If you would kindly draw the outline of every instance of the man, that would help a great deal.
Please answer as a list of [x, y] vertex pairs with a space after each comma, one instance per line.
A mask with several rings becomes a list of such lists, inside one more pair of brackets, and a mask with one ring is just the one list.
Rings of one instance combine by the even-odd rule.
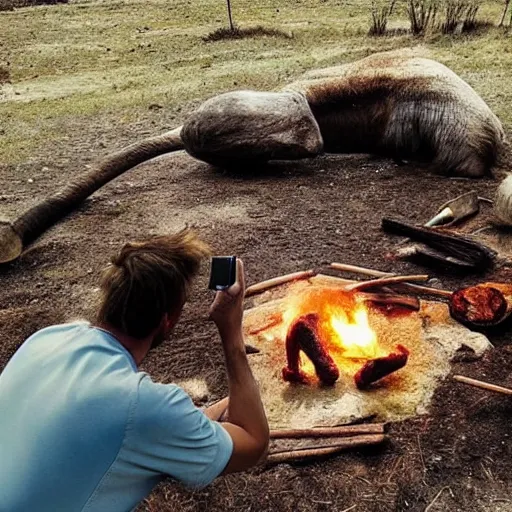
[[[188, 229], [177, 234], [125, 245], [106, 270], [101, 283], [102, 297], [95, 324], [77, 322], [48, 327], [30, 336], [9, 362], [0, 376], [0, 512], [131, 511], [166, 475], [193, 488], [208, 486], [218, 475], [241, 471], [253, 466], [264, 456], [268, 445], [269, 431], [257, 384], [248, 365], [242, 333], [243, 300], [245, 288], [243, 262], [237, 259], [237, 282], [226, 291], [217, 292], [209, 314], [219, 331], [226, 362], [229, 397], [203, 411], [195, 407], [188, 395], [177, 386], [157, 383], [137, 368], [149, 351], [167, 339], [180, 316], [192, 280], [198, 271], [200, 262], [208, 253], [207, 247]], [[229, 421], [221, 424], [218, 420], [225, 411], [229, 401]]]

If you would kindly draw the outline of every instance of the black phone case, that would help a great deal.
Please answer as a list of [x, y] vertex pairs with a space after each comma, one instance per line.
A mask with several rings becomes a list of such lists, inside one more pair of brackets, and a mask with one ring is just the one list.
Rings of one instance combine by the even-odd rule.
[[223, 290], [228, 288], [234, 284], [236, 280], [236, 256], [228, 256], [226, 257], [213, 257], [211, 263], [211, 268], [209, 285], [209, 289], [216, 290]]

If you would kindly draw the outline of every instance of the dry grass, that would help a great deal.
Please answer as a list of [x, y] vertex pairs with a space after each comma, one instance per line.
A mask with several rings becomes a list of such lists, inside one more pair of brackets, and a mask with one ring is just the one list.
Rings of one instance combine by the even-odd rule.
[[3, 66], [0, 66], [0, 85], [4, 83], [5, 83], [9, 82], [10, 78], [10, 73], [8, 68]]
[[32, 6], [49, 4], [68, 3], [69, 0], [0, 0], [0, 11], [8, 11], [12, 10], [16, 8], [27, 7]]
[[[306, 70], [345, 62], [366, 56], [370, 53], [406, 46], [425, 45], [434, 57], [449, 65], [475, 88], [506, 123], [511, 123], [512, 81], [505, 79], [512, 63], [512, 55], [509, 51], [510, 39], [499, 29], [454, 37], [439, 34], [419, 40], [402, 31], [408, 25], [403, 3], [397, 3], [384, 40], [367, 36], [371, 15], [368, 3], [362, 0], [350, 3], [341, 3], [334, 0], [279, 3], [278, 9], [272, 0], [240, 1], [235, 5], [235, 18], [242, 26], [263, 27], [274, 34], [293, 34], [293, 38], [283, 37], [246, 37], [242, 39], [221, 39], [212, 44], [203, 40], [225, 25], [225, 3], [214, 0], [198, 2], [175, 0], [171, 10], [167, 0], [120, 0], [115, 2], [78, 0], [72, 3], [19, 9], [0, 13], [0, 66], [9, 61], [11, 85], [0, 92], [0, 116], [5, 127], [0, 142], [0, 160], [7, 164], [20, 164], [43, 149], [66, 140], [69, 125], [89, 124], [92, 119], [105, 118], [105, 122], [121, 127], [136, 123], [152, 104], [162, 105], [168, 117], [180, 121], [192, 107], [210, 96], [233, 89], [249, 88], [267, 90], [279, 88]], [[498, 23], [503, 7], [497, 3], [487, 3], [479, 10], [479, 20]]]
[[253, 27], [246, 27], [242, 28], [238, 27], [230, 28], [218, 28], [201, 39], [206, 42], [211, 42], [234, 39], [240, 39], [260, 37], [281, 37], [287, 39], [293, 39], [293, 33], [288, 33], [276, 28], [268, 28], [260, 25]]

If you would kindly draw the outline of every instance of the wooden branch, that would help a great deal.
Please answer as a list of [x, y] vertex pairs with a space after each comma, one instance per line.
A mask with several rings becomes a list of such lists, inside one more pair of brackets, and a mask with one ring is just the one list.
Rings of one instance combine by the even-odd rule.
[[246, 289], [245, 293], [245, 297], [249, 297], [259, 293], [261, 293], [269, 289], [292, 281], [308, 279], [316, 275], [317, 273], [316, 271], [311, 269], [312, 270], [301, 271], [281, 276], [260, 282], [250, 286]]
[[365, 301], [372, 302], [384, 305], [394, 305], [406, 307], [414, 310], [419, 311], [420, 307], [420, 303], [417, 297], [411, 297], [405, 296], [386, 293], [371, 293], [363, 292], [359, 294]]
[[348, 291], [356, 291], [377, 286], [385, 286], [391, 284], [404, 282], [411, 281], [427, 281], [430, 277], [427, 275], [406, 275], [404, 276], [399, 276], [383, 277], [372, 280], [364, 281], [348, 285], [343, 288]]
[[496, 253], [486, 246], [471, 239], [465, 236], [437, 228], [420, 227], [408, 224], [400, 221], [384, 218], [382, 221], [382, 229], [386, 232], [407, 236], [419, 242], [424, 243], [429, 246], [455, 258], [471, 264], [478, 270], [482, 271], [493, 266]]
[[414, 244], [414, 245], [399, 249], [395, 252], [395, 256], [401, 259], [406, 259], [421, 265], [434, 266], [447, 270], [462, 272], [474, 272], [480, 270], [472, 263], [452, 256], [446, 255], [440, 251], [427, 247], [421, 244]]
[[477, 387], [490, 391], [492, 391], [508, 395], [512, 395], [512, 389], [499, 386], [482, 381], [474, 379], [459, 375], [454, 375], [453, 379], [460, 382]]
[[309, 437], [314, 438], [350, 436], [364, 434], [384, 434], [384, 424], [362, 424], [360, 425], [348, 425], [336, 427], [309, 428], [307, 429], [292, 429], [270, 430], [270, 439], [292, 439]]
[[363, 267], [334, 262], [330, 264], [330, 268], [338, 270], [356, 273], [373, 277], [390, 277], [396, 275], [396, 274], [370, 269]]
[[278, 313], [279, 314], [274, 314], [270, 316], [269, 321], [268, 323], [260, 327], [254, 328], [255, 329], [249, 331], [250, 336], [251, 335], [256, 335], [278, 325], [282, 322], [282, 314]]
[[[334, 262], [330, 264], [330, 268], [336, 270], [349, 272], [376, 277], [391, 277], [397, 275], [395, 274], [389, 273], [357, 266]], [[452, 291], [405, 283], [401, 283], [399, 287], [415, 292], [449, 298], [452, 294]]]
[[510, 0], [505, 0], [505, 5], [503, 13], [499, 24], [498, 27], [502, 27], [504, 23], [507, 12], [510, 2]]
[[370, 435], [357, 436], [350, 438], [345, 438], [342, 442], [326, 447], [314, 448], [310, 447], [270, 453], [267, 457], [266, 463], [271, 464], [288, 463], [303, 460], [309, 460], [329, 455], [340, 453], [349, 450], [367, 446], [371, 446], [382, 443], [387, 437], [382, 434]]
[[442, 494], [444, 490], [449, 489], [451, 488], [447, 486], [445, 486], [438, 492], [434, 498], [426, 508], [425, 508], [424, 512], [429, 512], [435, 503], [441, 495]]

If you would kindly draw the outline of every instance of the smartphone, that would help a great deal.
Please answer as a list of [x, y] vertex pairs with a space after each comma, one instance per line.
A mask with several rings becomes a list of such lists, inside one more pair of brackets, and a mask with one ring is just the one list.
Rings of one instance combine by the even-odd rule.
[[211, 259], [210, 279], [208, 288], [214, 290], [225, 290], [234, 284], [236, 280], [236, 256], [218, 256]]

